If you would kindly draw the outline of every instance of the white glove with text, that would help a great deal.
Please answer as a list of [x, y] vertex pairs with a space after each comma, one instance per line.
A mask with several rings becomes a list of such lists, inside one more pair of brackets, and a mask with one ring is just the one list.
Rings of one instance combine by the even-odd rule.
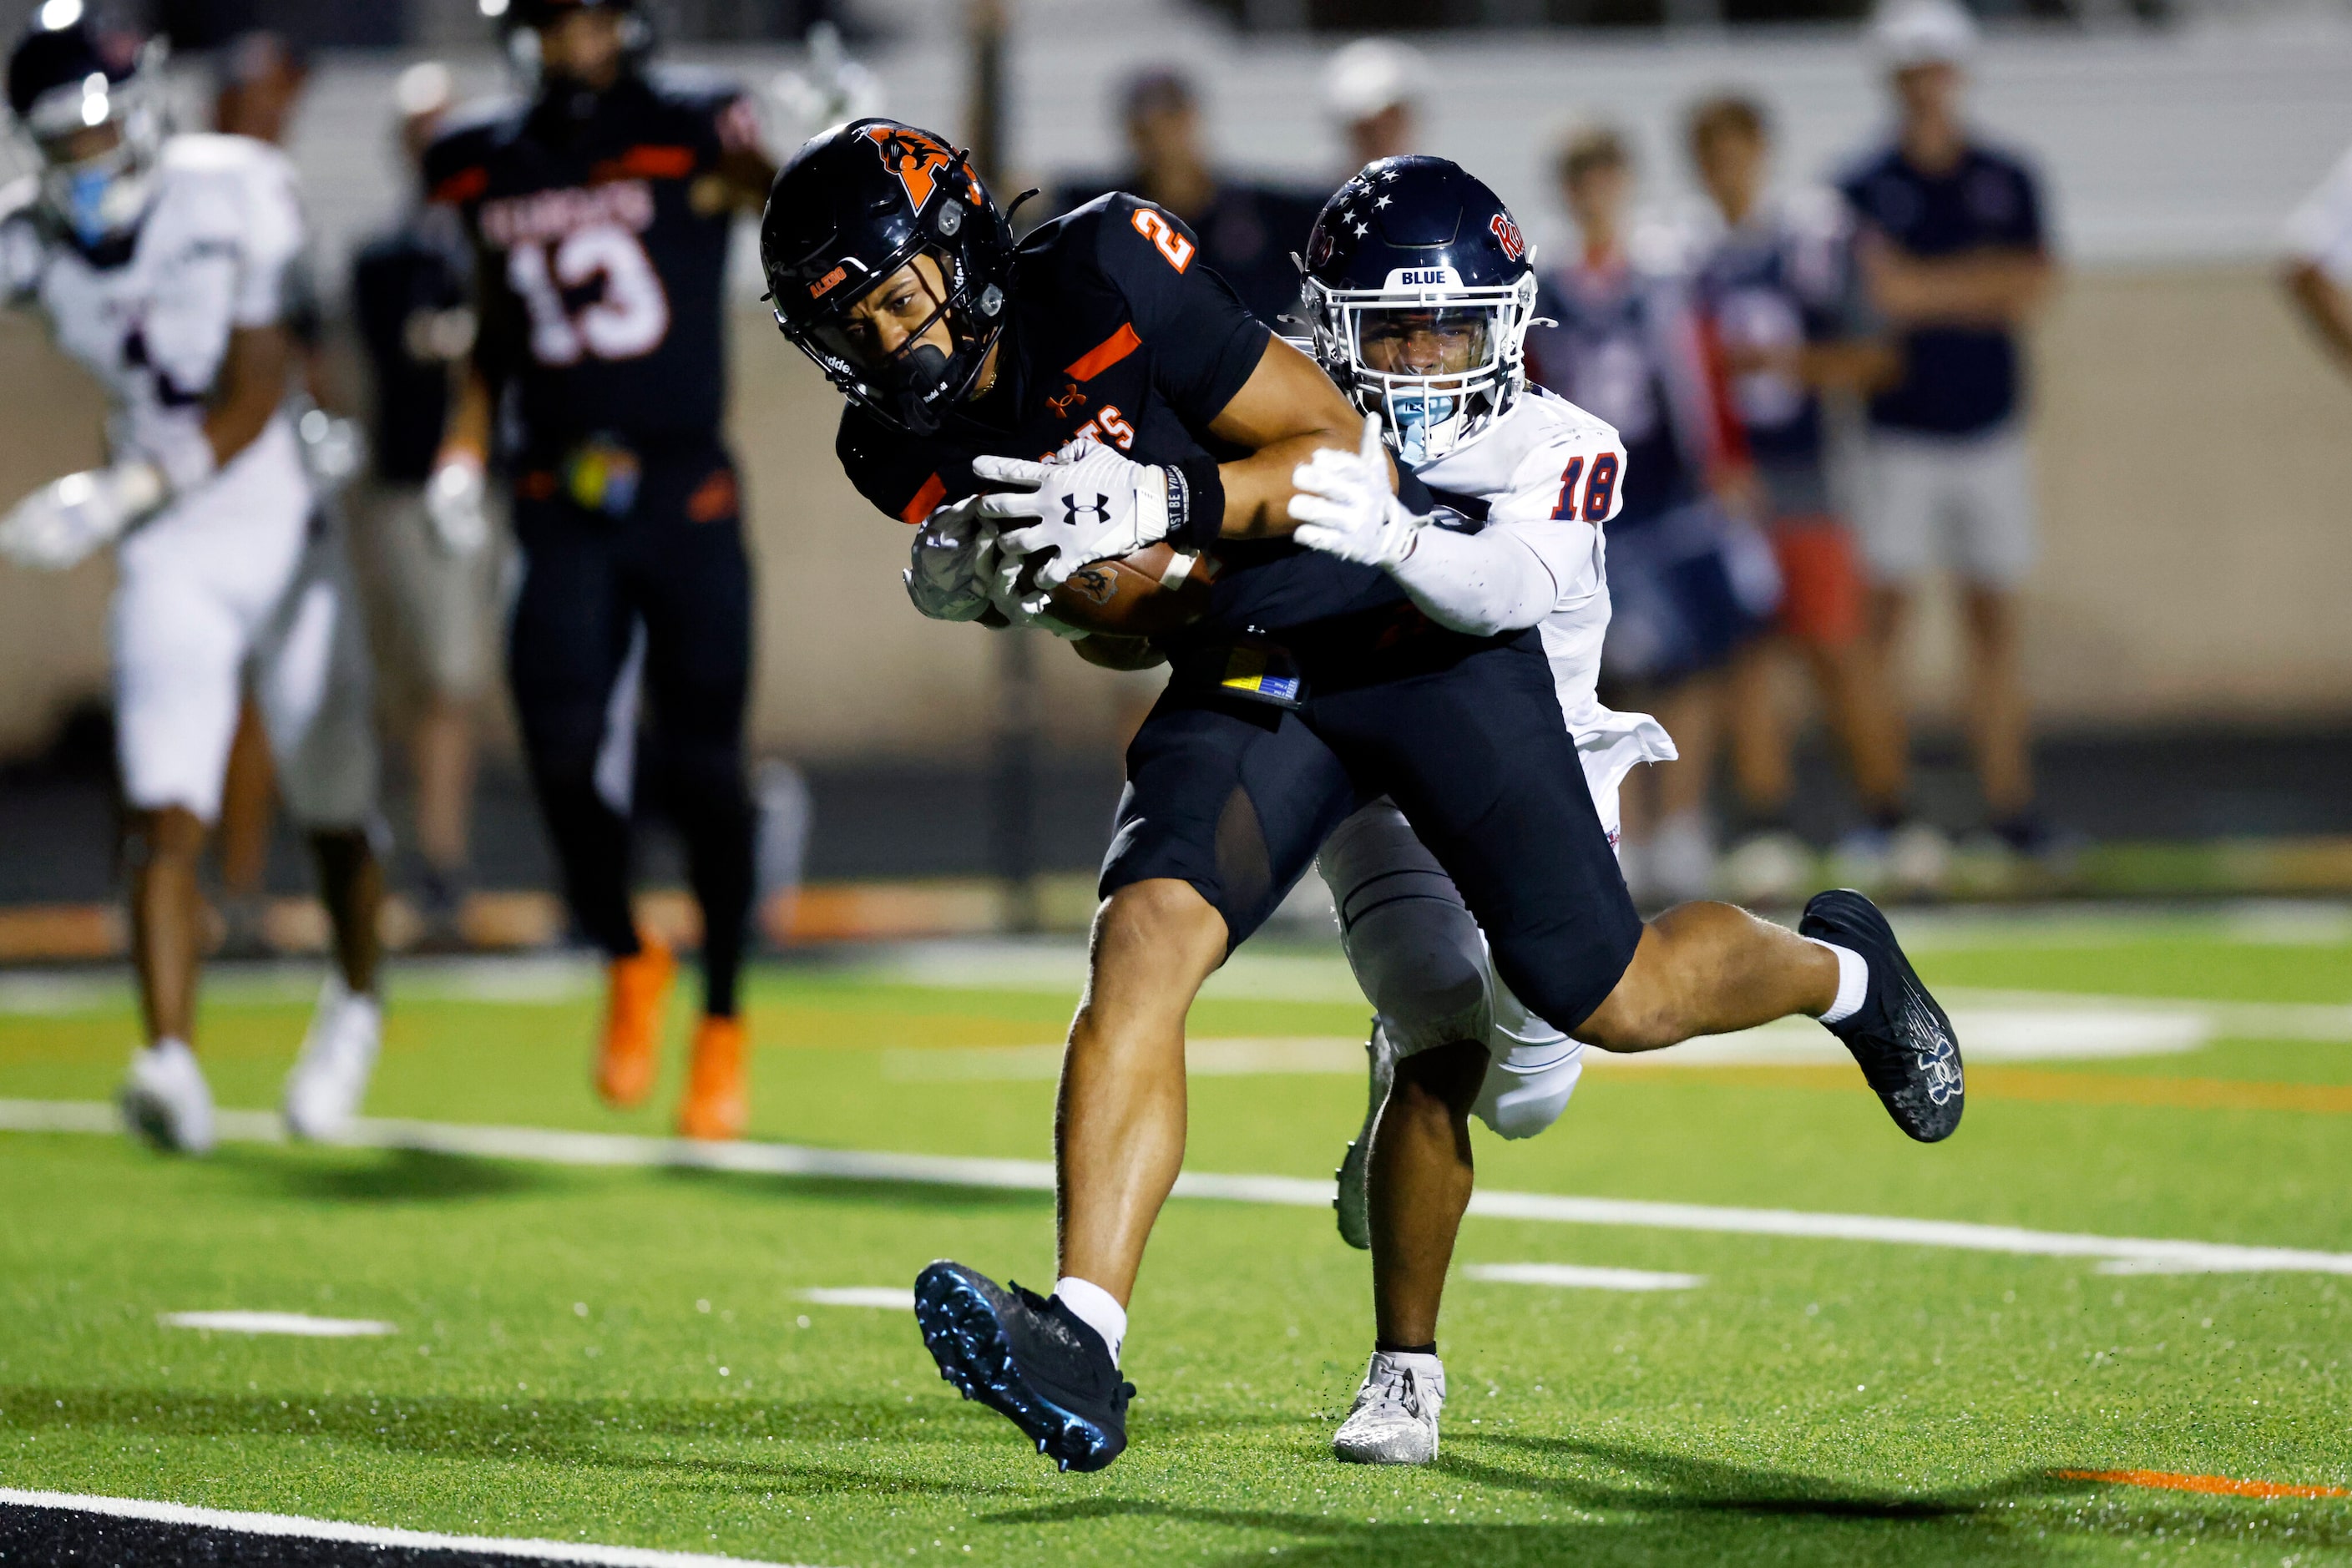
[[1091, 562], [1124, 556], [1166, 537], [1170, 528], [1168, 469], [1135, 462], [1090, 439], [1072, 443], [1044, 462], [984, 456], [972, 459], [972, 472], [986, 482], [1020, 487], [1016, 491], [983, 497], [981, 515], [999, 524], [1001, 547], [1010, 556], [1055, 552], [1035, 576], [1039, 585], [1049, 590]]

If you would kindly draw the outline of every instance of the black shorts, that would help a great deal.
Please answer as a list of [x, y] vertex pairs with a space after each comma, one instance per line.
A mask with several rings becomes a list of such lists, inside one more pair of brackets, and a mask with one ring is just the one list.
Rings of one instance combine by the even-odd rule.
[[1129, 746], [1127, 784], [1099, 886], [1103, 896], [1143, 879], [1174, 878], [1191, 883], [1226, 920], [1229, 952], [1251, 935], [1310, 866], [1324, 838], [1362, 802], [1388, 795], [1451, 877], [1486, 935], [1498, 974], [1535, 1013], [1565, 1031], [1580, 1025], [1612, 992], [1631, 961], [1643, 927], [1591, 800], [1536, 632], [1483, 642], [1432, 631], [1412, 671], [1370, 682], [1318, 679], [1311, 660], [1307, 700], [1294, 711], [1225, 697], [1179, 672]]

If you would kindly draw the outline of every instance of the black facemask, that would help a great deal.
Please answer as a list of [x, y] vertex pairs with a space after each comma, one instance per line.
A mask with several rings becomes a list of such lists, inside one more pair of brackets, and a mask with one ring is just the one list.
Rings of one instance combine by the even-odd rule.
[[891, 387], [908, 426], [917, 434], [928, 436], [936, 432], [940, 421], [931, 404], [948, 379], [950, 357], [935, 344], [918, 342], [897, 356], [890, 368]]

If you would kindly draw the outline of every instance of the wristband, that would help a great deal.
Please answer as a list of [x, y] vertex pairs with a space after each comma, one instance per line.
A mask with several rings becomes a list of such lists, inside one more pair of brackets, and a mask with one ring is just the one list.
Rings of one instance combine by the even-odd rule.
[[1216, 459], [1201, 456], [1169, 466], [1168, 542], [1181, 552], [1197, 553], [1214, 545], [1222, 537], [1225, 506], [1224, 489]]

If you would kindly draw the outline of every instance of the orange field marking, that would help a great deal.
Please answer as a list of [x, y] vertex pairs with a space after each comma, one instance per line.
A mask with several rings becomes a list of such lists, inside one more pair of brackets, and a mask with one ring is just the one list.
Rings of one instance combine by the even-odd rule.
[[2137, 1469], [2116, 1470], [2084, 1470], [2061, 1469], [2049, 1472], [2054, 1479], [2088, 1481], [2193, 1493], [2276, 1499], [2281, 1498], [2352, 1498], [2352, 1489], [2336, 1487], [2298, 1485]]

